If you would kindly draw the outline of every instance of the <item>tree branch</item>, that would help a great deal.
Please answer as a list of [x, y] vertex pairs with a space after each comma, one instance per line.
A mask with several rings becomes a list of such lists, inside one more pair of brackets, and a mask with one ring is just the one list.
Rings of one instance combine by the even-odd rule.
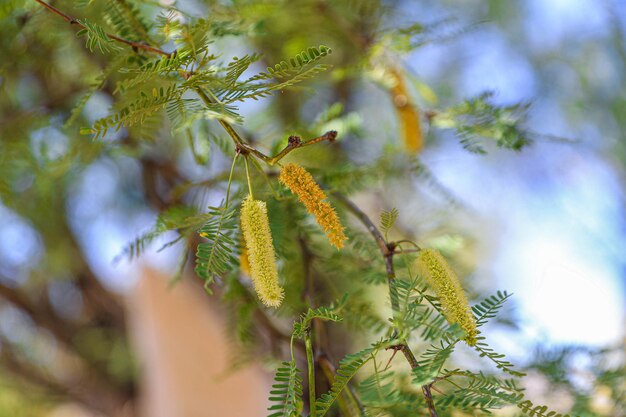
[[[395, 243], [386, 241], [383, 235], [377, 227], [365, 213], [344, 195], [338, 192], [333, 192], [332, 195], [345, 205], [349, 211], [359, 219], [366, 227], [378, 245], [385, 261], [387, 273], [390, 294], [393, 311], [397, 311], [398, 305], [397, 297], [394, 296], [393, 283], [395, 279], [395, 274], [393, 262], [393, 257], [396, 252]], [[411, 368], [414, 369], [419, 366], [414, 354], [406, 343], [401, 343], [391, 347], [402, 352]], [[431, 384], [426, 384], [421, 387], [431, 417], [438, 417], [432, 397], [431, 388]]]
[[129, 398], [124, 397], [114, 390], [110, 390], [104, 386], [88, 372], [81, 372], [80, 377], [65, 381], [58, 378], [54, 378], [42, 369], [26, 363], [18, 358], [19, 356], [10, 343], [4, 337], [0, 337], [0, 341], [2, 348], [0, 354], [0, 362], [7, 370], [29, 382], [56, 394], [70, 399], [107, 415], [117, 415]]
[[[106, 33], [106, 35], [109, 39], [131, 46], [135, 50], [140, 49], [168, 57], [172, 57], [173, 53], [169, 53], [162, 50], [143, 43], [136, 42], [128, 40], [112, 34]], [[81, 28], [82, 30], [87, 28], [77, 19], [65, 13], [42, 0], [34, 0], [53, 13], [61, 17], [70, 24]]]
[[270, 165], [274, 165], [280, 161], [284, 157], [292, 151], [298, 148], [308, 146], [324, 141], [334, 142], [337, 136], [337, 132], [333, 130], [334, 131], [329, 131], [318, 137], [302, 142], [300, 136], [290, 136], [288, 142], [287, 146], [277, 154], [269, 159], [268, 164]]

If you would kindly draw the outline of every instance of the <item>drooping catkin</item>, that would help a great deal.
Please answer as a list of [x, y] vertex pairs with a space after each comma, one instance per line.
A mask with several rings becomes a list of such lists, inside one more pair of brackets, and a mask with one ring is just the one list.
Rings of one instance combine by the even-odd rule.
[[252, 199], [249, 195], [242, 203], [241, 214], [241, 226], [248, 256], [250, 276], [254, 284], [258, 296], [265, 305], [272, 307], [278, 307], [281, 303], [283, 296], [283, 290], [279, 284], [275, 253], [267, 213], [266, 202]]
[[405, 149], [409, 154], [417, 154], [423, 149], [423, 136], [419, 112], [416, 106], [410, 102], [409, 90], [406, 85], [405, 78], [401, 71], [397, 68], [391, 67], [388, 72], [394, 83], [390, 90], [394, 106], [395, 107], [402, 133]]
[[249, 276], [250, 274], [250, 268], [247, 248], [246, 247], [245, 240], [242, 235], [241, 237], [240, 246], [240, 257], [239, 255], [240, 262], [240, 272], [245, 275]]
[[430, 287], [438, 297], [442, 307], [443, 313], [448, 322], [452, 324], [457, 323], [467, 334], [465, 340], [469, 346], [474, 346], [476, 342], [477, 331], [476, 322], [464, 292], [456, 275], [450, 267], [444, 257], [436, 249], [424, 249], [419, 252], [417, 259], [417, 265], [419, 273], [424, 277]]
[[326, 196], [309, 172], [297, 164], [289, 163], [282, 168], [279, 177], [279, 181], [289, 188], [293, 194], [297, 195], [299, 199], [309, 213], [315, 216], [317, 222], [322, 228], [326, 234], [331, 244], [340, 249], [344, 246], [344, 242], [347, 238], [343, 231], [344, 229], [336, 212], [329, 202], [325, 201]]

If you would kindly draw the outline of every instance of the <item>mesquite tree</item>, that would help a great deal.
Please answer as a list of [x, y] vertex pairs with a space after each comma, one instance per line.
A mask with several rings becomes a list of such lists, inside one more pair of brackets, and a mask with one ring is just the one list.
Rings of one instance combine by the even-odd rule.
[[[59, 395], [111, 415], [136, 397], [136, 377], [125, 334], [124, 311], [117, 296], [103, 286], [92, 269], [78, 231], [88, 218], [73, 207], [83, 187], [83, 172], [102, 161], [119, 168], [127, 213], [145, 206], [158, 213], [154, 227], [120, 250], [120, 258], [136, 258], [153, 242], [181, 253], [178, 273], [171, 278], [203, 280], [207, 302], [223, 302], [230, 312], [238, 364], [259, 357], [277, 365], [269, 416], [380, 415], [480, 415], [507, 405], [533, 417], [558, 415], [525, 399], [520, 381], [525, 374], [489, 346], [483, 326], [496, 317], [511, 294], [500, 290], [479, 298], [454, 260], [455, 250], [436, 240], [436, 228], [425, 238], [401, 225], [406, 207], [388, 205], [389, 193], [408, 192], [412, 183], [422, 183], [439, 196], [442, 209], [455, 201], [420, 161], [418, 154], [444, 131], [452, 131], [463, 147], [475, 153], [520, 151], [533, 141], [524, 124], [527, 104], [497, 105], [487, 93], [442, 107], [434, 107], [436, 92], [404, 68], [402, 56], [424, 45], [462, 35], [469, 28], [445, 21], [430, 25], [423, 22], [392, 24], [399, 11], [378, 1], [192, 2], [188, 5], [136, 0], [74, 1], [11, 0], [0, 6], [1, 50], [0, 199], [7, 215], [19, 216], [38, 237], [43, 248], [35, 265], [0, 269], [0, 296], [29, 323], [30, 337], [58, 344], [75, 363], [71, 379], [39, 360], [22, 339], [1, 335], [3, 369], [21, 378], [12, 382], [38, 388], [31, 394], [46, 402]], [[394, 120], [385, 136], [372, 141], [360, 112], [359, 98], [375, 88], [385, 96], [374, 116]], [[80, 295], [84, 307], [79, 316], [67, 317], [54, 301], [58, 287]], [[457, 367], [453, 352], [463, 344], [474, 351], [479, 371]], [[376, 217], [366, 207], [363, 195], [374, 196], [382, 209]], [[256, 116], [242, 117], [252, 100], [264, 108]], [[598, 370], [608, 385], [621, 383]], [[575, 411], [584, 414], [587, 406], [581, 401]]]

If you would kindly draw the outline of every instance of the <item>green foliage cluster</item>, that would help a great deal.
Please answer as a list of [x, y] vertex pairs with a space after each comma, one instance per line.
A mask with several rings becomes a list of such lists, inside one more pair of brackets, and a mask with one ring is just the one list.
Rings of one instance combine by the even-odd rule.
[[[373, 416], [454, 415], [485, 415], [508, 406], [528, 416], [561, 416], [525, 398], [520, 380], [526, 375], [487, 343], [486, 325], [496, 319], [510, 294], [501, 290], [470, 306], [481, 333], [474, 349], [479, 371], [458, 367], [454, 355], [466, 335], [458, 325], [446, 322], [438, 297], [414, 269], [414, 254], [429, 240], [402, 229], [403, 209], [385, 207], [376, 225], [352, 199], [360, 193], [380, 194], [401, 182], [417, 182], [452, 204], [456, 202], [417, 156], [399, 147], [395, 132], [384, 138], [386, 146], [365, 165], [351, 157], [368, 128], [348, 107], [342, 92], [374, 82], [388, 95], [389, 68], [398, 66], [402, 55], [426, 44], [464, 34], [466, 28], [437, 32], [444, 25], [413, 24], [386, 30], [380, 20], [388, 11], [386, 5], [375, 1], [274, 3], [261, 5], [251, 1], [207, 3], [213, 12], [204, 19], [176, 2], [170, 6], [141, 0], [55, 1], [53, 10], [51, 3], [10, 1], [0, 7], [2, 49], [16, 56], [21, 47], [31, 52], [18, 63], [44, 79], [64, 78], [68, 85], [55, 86], [46, 116], [22, 110], [18, 74], [9, 62], [0, 62], [2, 122], [0, 126], [0, 194], [1, 204], [29, 221], [41, 236], [45, 252], [30, 285], [42, 293], [48, 289], [44, 274], [60, 280], [64, 275], [76, 276], [76, 287], [97, 284], [79, 281], [92, 275], [64, 210], [77, 184], [74, 176], [103, 161], [121, 165], [130, 161], [141, 169], [142, 203], [157, 213], [154, 226], [123, 249], [120, 258], [134, 259], [158, 241], [160, 249], [181, 246], [178, 281], [191, 262], [205, 289], [229, 308], [236, 351], [233, 367], [262, 355], [271, 363], [279, 362], [270, 396], [270, 417], [353, 415]], [[451, 129], [463, 147], [472, 152], [486, 153], [489, 139], [498, 147], [518, 151], [531, 143], [524, 123], [527, 104], [498, 105], [488, 93], [444, 108], [427, 109], [424, 97], [409, 97], [422, 121], [431, 127], [426, 143], [440, 140], [439, 131]], [[248, 193], [266, 202], [285, 295], [282, 307], [270, 312], [254, 296], [247, 274], [239, 227], [239, 205]], [[341, 253], [332, 248], [306, 211], [276, 179], [283, 158], [305, 164], [329, 195], [347, 229], [348, 243]], [[61, 156], [27, 143], [37, 130], [52, 126], [68, 139]], [[80, 352], [75, 338], [64, 341], [121, 393], [133, 392], [93, 358]], [[95, 302], [92, 319], [98, 326], [114, 328], [125, 347], [123, 318], [114, 323], [108, 308]], [[56, 65], [47, 73], [35, 61], [34, 44], [50, 59], [64, 53], [76, 60], [76, 69]], [[244, 116], [241, 105], [260, 99], [268, 108], [260, 121]], [[256, 52], [229, 57], [227, 47], [234, 37]], [[104, 96], [111, 102], [108, 115], [94, 117], [92, 105]], [[49, 42], [34, 28], [59, 29], [58, 37]], [[270, 339], [270, 353], [259, 353], [260, 334]], [[276, 19], [277, 9], [295, 7], [290, 19]], [[91, 398], [78, 398], [99, 411], [112, 411]], [[82, 17], [64, 23], [60, 10]], [[339, 143], [323, 134], [338, 127]], [[303, 96], [324, 101], [308, 107]], [[80, 74], [80, 85], [72, 89], [69, 80]], [[602, 374], [608, 384], [617, 381], [608, 371]], [[37, 326], [51, 327], [32, 313]], [[51, 328], [54, 337], [63, 338], [64, 331]], [[307, 139], [323, 138], [309, 146]]]

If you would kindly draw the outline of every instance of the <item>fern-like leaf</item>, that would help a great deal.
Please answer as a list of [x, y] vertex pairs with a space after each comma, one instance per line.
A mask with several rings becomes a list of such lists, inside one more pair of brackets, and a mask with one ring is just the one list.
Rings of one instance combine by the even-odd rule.
[[331, 49], [321, 44], [318, 48], [311, 47], [304, 51], [289, 59], [289, 62], [283, 61], [273, 67], [268, 67], [267, 72], [256, 75], [253, 79], [263, 79], [274, 78], [278, 79], [289, 78], [304, 72], [314, 63], [323, 57], [331, 53]]
[[558, 413], [554, 411], [549, 411], [547, 406], [535, 405], [529, 400], [526, 400], [516, 405], [523, 411], [521, 412], [531, 417], [569, 417], [569, 415], [565, 415]]
[[84, 28], [77, 32], [76, 36], [80, 36], [87, 35], [86, 44], [89, 50], [93, 52], [97, 48], [103, 53], [118, 49], [119, 47], [106, 33], [102, 27], [94, 23], [85, 20], [81, 20], [78, 22], [84, 26]]
[[328, 412], [330, 408], [350, 381], [365, 364], [374, 357], [372, 354], [386, 344], [384, 342], [380, 342], [371, 346], [356, 353], [347, 355], [340, 361], [339, 366], [336, 372], [331, 388], [328, 392], [323, 394], [315, 402], [316, 412], [318, 417], [322, 417]]
[[358, 386], [366, 416], [387, 416], [391, 415], [396, 416], [414, 415], [416, 410], [424, 405], [424, 398], [421, 392], [404, 388], [398, 386], [398, 380], [400, 376], [391, 371], [379, 371], [364, 379]]
[[303, 314], [300, 320], [294, 323], [293, 338], [303, 338], [310, 327], [311, 321], [315, 319], [326, 321], [338, 322], [343, 319], [335, 312], [337, 308], [333, 306], [327, 307], [322, 306], [314, 309], [309, 308], [307, 312]]
[[492, 361], [496, 366], [496, 367], [504, 372], [516, 377], [521, 377], [525, 375], [525, 373], [517, 371], [513, 369], [514, 365], [512, 363], [505, 359], [505, 355], [495, 352], [485, 341], [485, 337], [481, 336], [477, 336], [477, 342], [474, 348], [479, 353], [481, 357], [485, 357]]
[[169, 102], [176, 100], [182, 95], [183, 91], [179, 89], [174, 84], [166, 89], [162, 88], [158, 89], [154, 88], [150, 95], [140, 92], [141, 98], [135, 101], [118, 112], [105, 118], [100, 119], [95, 122], [91, 128], [80, 129], [82, 134], [90, 134], [94, 135], [94, 139], [98, 139], [104, 137], [109, 129], [119, 130], [122, 126], [131, 126], [137, 123], [141, 123], [149, 117], [165, 108]]
[[270, 393], [269, 401], [274, 404], [267, 409], [271, 412], [268, 417], [295, 417], [301, 415], [302, 408], [302, 378], [294, 360], [287, 362], [283, 362], [276, 371], [275, 378], [275, 382], [272, 386]]
[[390, 210], [386, 210], [381, 213], [380, 220], [380, 227], [382, 232], [386, 235], [393, 227], [399, 215], [399, 212], [397, 208], [393, 208]]
[[189, 230], [193, 230], [199, 227], [206, 219], [206, 214], [197, 214], [194, 208], [186, 206], [173, 206], [162, 213], [158, 216], [153, 228], [136, 239], [125, 247], [123, 251], [115, 258], [114, 262], [118, 261], [124, 256], [132, 259], [141, 255], [147, 246], [148, 246], [155, 240], [166, 232], [172, 230], [179, 229], [181, 238]]
[[219, 275], [224, 273], [238, 263], [236, 256], [236, 249], [238, 246], [235, 235], [238, 224], [235, 208], [227, 208], [223, 206], [218, 208], [211, 206], [209, 212], [210, 218], [199, 231], [200, 236], [206, 238], [208, 242], [199, 243], [196, 254], [197, 257], [195, 271], [205, 282], [204, 286], [208, 293], [211, 293], [209, 286], [214, 280], [214, 275]]
[[121, 37], [135, 41], [152, 42], [149, 33], [150, 26], [143, 20], [137, 7], [133, 4], [131, 0], [107, 0], [104, 10], [104, 18], [113, 28], [115, 33]]
[[[214, 90], [215, 95], [221, 103], [227, 104], [248, 99], [257, 99], [268, 96], [274, 91], [283, 89], [304, 81], [329, 68], [328, 66], [316, 63], [323, 57], [331, 53], [331, 49], [322, 45], [318, 48], [312, 47], [287, 61], [283, 61], [273, 67], [268, 67], [266, 72], [262, 72], [242, 82], [234, 82], [251, 63], [258, 59], [257, 55], [248, 56], [234, 61], [229, 65], [227, 75], [223, 80], [223, 87]], [[280, 81], [278, 82], [272, 81], [272, 79]]]
[[179, 97], [169, 102], [166, 107], [166, 112], [172, 124], [172, 130], [177, 131], [188, 128], [197, 120], [204, 119], [219, 119], [231, 123], [241, 123], [243, 118], [235, 112], [236, 108], [216, 103], [205, 104], [196, 99], [181, 98]]
[[439, 376], [442, 368], [447, 360], [451, 355], [454, 349], [455, 343], [449, 343], [445, 346], [443, 342], [438, 346], [431, 345], [418, 359], [418, 367], [412, 369], [413, 377], [412, 382], [417, 385], [420, 386], [431, 383], [435, 378]]
[[475, 98], [467, 100], [460, 104], [436, 114], [432, 120], [433, 126], [443, 128], [455, 129], [463, 146], [471, 152], [482, 154], [487, 153], [481, 142], [482, 138], [494, 140], [498, 146], [518, 151], [532, 142], [527, 135], [519, 126], [524, 121], [529, 105], [524, 103], [507, 106], [501, 106], [494, 104], [489, 101], [493, 94], [490, 91]]
[[126, 67], [119, 70], [120, 73], [133, 75], [132, 77], [119, 82], [114, 93], [126, 91], [133, 87], [146, 81], [155, 76], [165, 76], [171, 73], [177, 73], [184, 65], [188, 65], [193, 59], [192, 55], [187, 50], [179, 51], [175, 54], [148, 62], [138, 67]]
[[486, 324], [492, 318], [496, 317], [497, 313], [503, 305], [512, 295], [504, 291], [498, 291], [496, 294], [488, 297], [484, 300], [472, 307], [472, 310], [476, 319], [477, 327], [480, 327]]
[[442, 409], [451, 408], [457, 410], [465, 410], [470, 411], [478, 409], [488, 412], [489, 409], [500, 408], [506, 405], [516, 405], [523, 397], [521, 390], [512, 379], [506, 379], [502, 380], [492, 375], [486, 375], [482, 372], [478, 373], [457, 370], [451, 371], [447, 370], [443, 372], [448, 376], [459, 376], [469, 383], [462, 386], [461, 380], [453, 385], [458, 389], [436, 398], [435, 403], [437, 409]]

